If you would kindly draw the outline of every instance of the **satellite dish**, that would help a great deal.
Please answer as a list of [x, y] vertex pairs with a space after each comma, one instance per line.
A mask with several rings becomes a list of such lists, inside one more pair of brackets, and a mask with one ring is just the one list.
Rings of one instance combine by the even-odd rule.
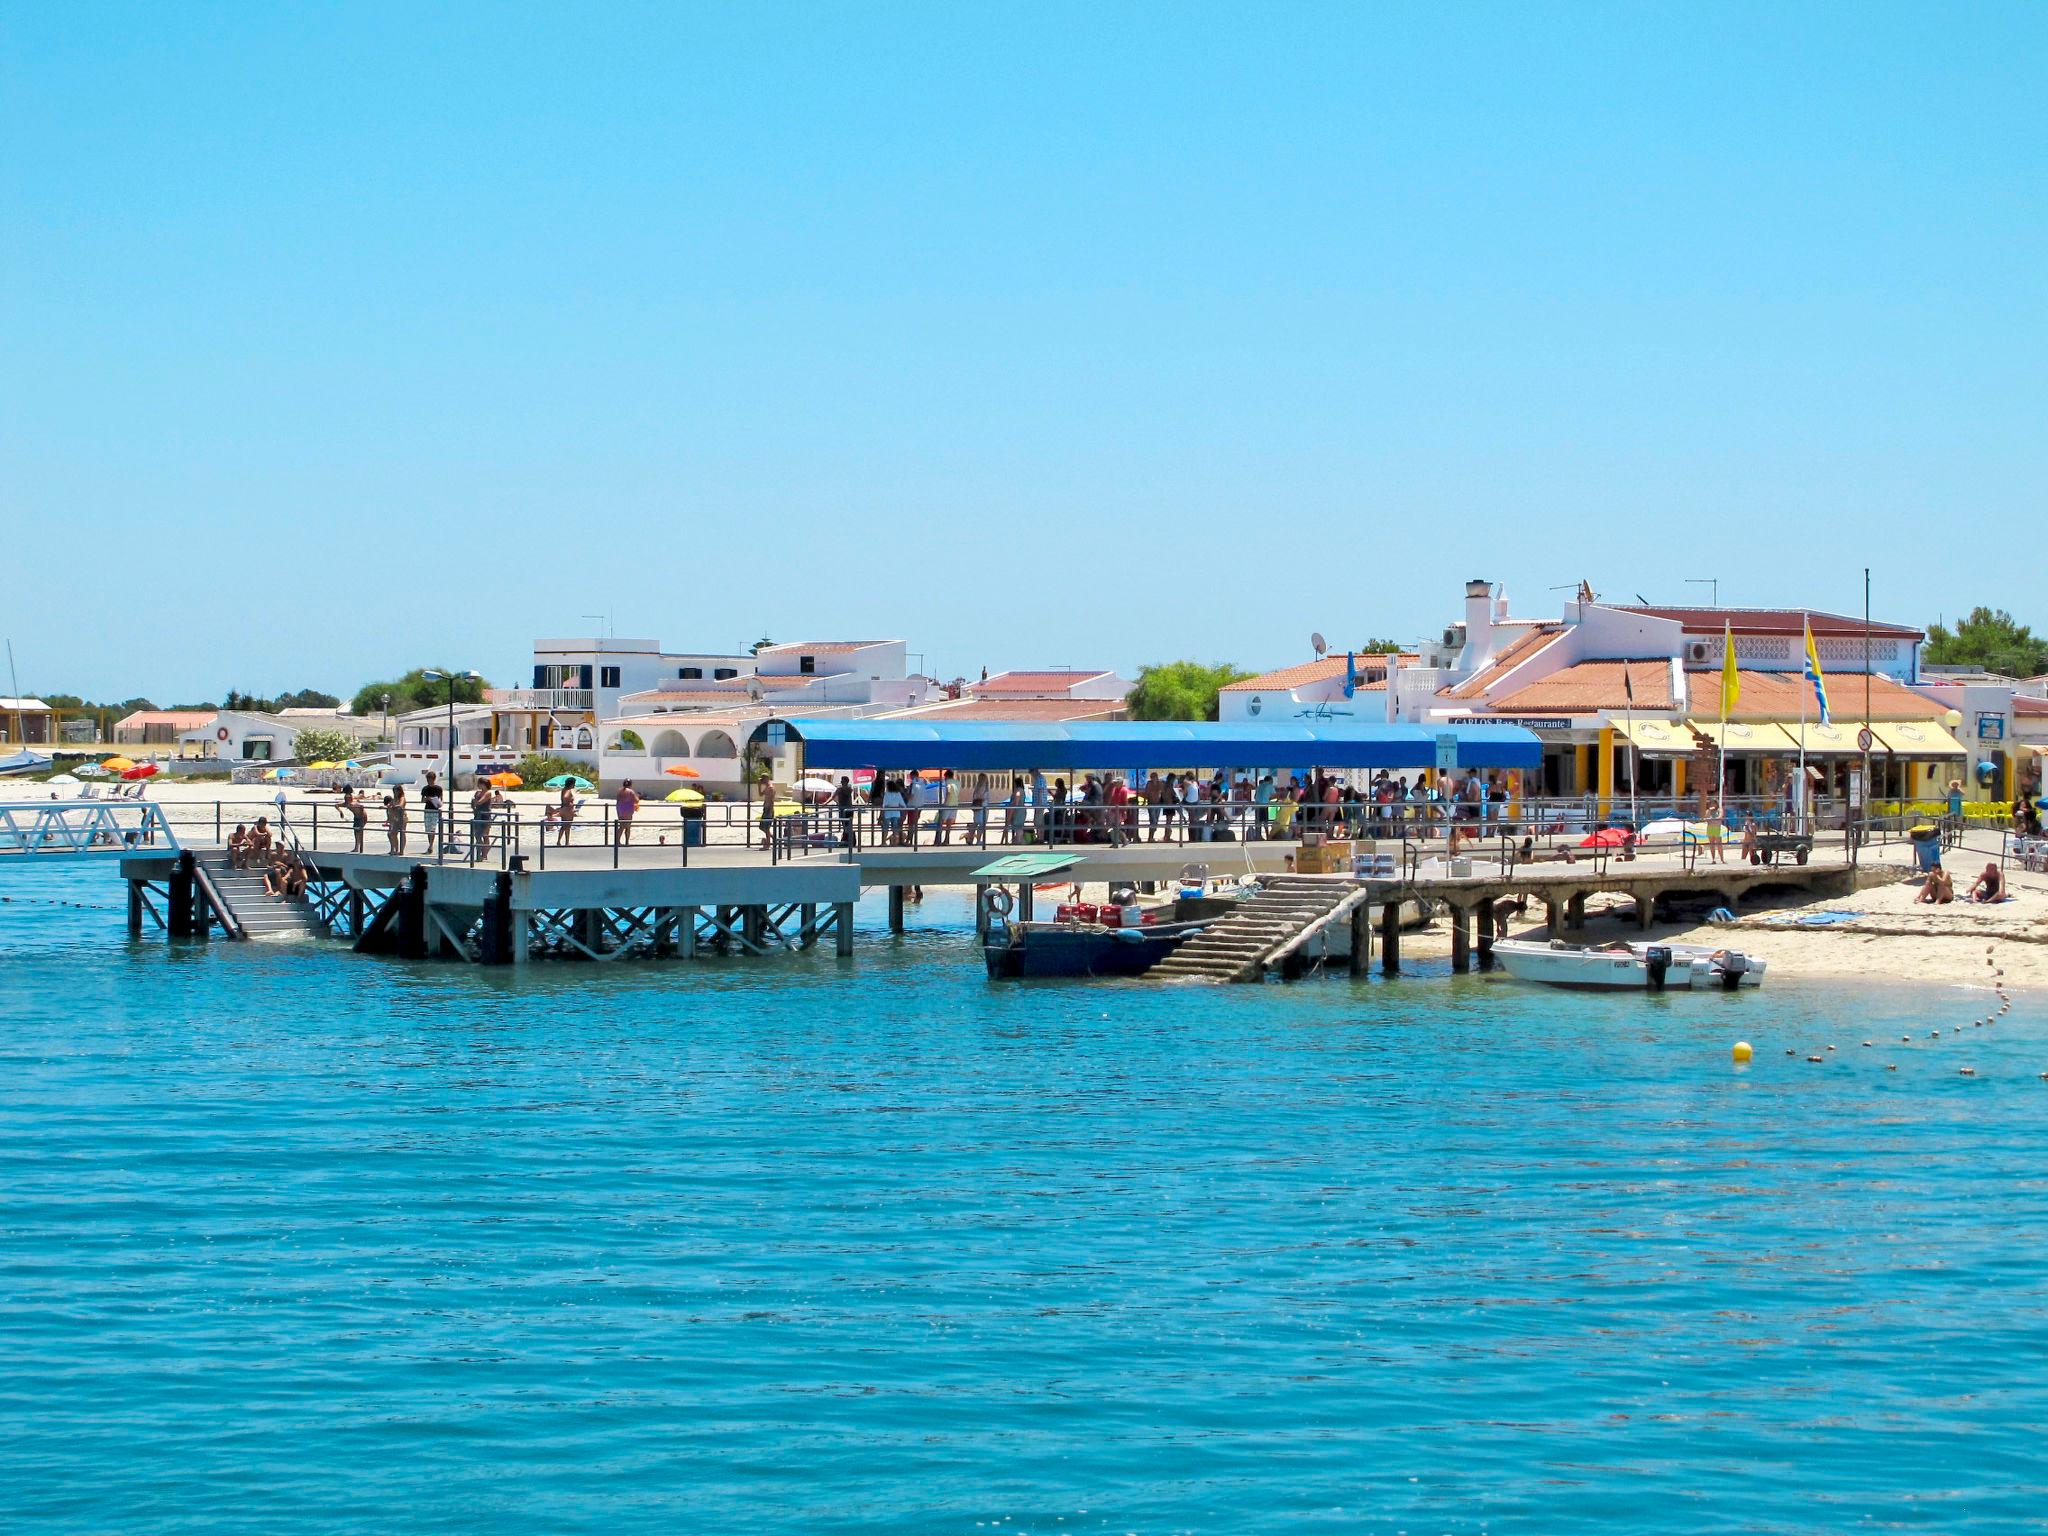
[[1316, 655], [1320, 657], [1326, 654], [1328, 647], [1324, 636], [1319, 631], [1312, 634], [1310, 643]]

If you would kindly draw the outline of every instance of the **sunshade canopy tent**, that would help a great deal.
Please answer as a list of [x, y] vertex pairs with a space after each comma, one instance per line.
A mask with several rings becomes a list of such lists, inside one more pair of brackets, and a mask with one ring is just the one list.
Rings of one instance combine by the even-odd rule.
[[849, 770], [860, 766], [890, 771], [932, 768], [980, 772], [1043, 770], [1067, 772], [1132, 770], [1140, 767], [1262, 769], [1417, 769], [1436, 765], [1438, 735], [1454, 737], [1459, 769], [1536, 769], [1543, 749], [1536, 734], [1520, 727], [1492, 725], [1435, 728], [1416, 724], [1187, 722], [939, 722], [902, 720], [835, 719], [787, 721], [789, 734], [803, 742], [805, 766], [812, 770]]

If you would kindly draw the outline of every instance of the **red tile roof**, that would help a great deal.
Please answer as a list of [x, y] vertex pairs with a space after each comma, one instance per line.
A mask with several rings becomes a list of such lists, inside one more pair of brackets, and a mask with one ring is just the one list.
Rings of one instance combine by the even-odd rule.
[[959, 700], [943, 700], [895, 712], [885, 718], [942, 717], [947, 720], [999, 720], [1064, 722], [1082, 720], [1115, 720], [1124, 718], [1125, 708], [1121, 700], [995, 698], [967, 698]]
[[[1740, 693], [1732, 718], [1749, 719], [1798, 720], [1803, 706], [1808, 719], [1818, 718], [1811, 688], [1800, 672], [1738, 669]], [[1875, 720], [1939, 720], [1951, 708], [1886, 677], [1870, 676], [1870, 717]], [[1861, 720], [1865, 696], [1863, 674], [1831, 674], [1827, 679], [1832, 717], [1839, 723]], [[1691, 674], [1691, 712], [1700, 719], [1718, 713], [1718, 674]]]
[[882, 640], [843, 640], [782, 643], [763, 647], [758, 654], [762, 655], [788, 653], [831, 653], [852, 651], [893, 642]]
[[[1694, 607], [1653, 605], [1608, 605], [1626, 611], [1680, 622], [1686, 629], [1697, 632], [1727, 628], [1736, 634], [1801, 635], [1803, 624], [1810, 621], [1813, 634], [1817, 636], [1860, 636], [1865, 632], [1862, 618], [1816, 611], [1781, 609]], [[1924, 631], [1911, 627], [1872, 622], [1868, 628], [1874, 637], [1924, 639]]]
[[2019, 695], [2015, 695], [2011, 702], [2015, 716], [2048, 717], [2048, 699]]
[[1017, 670], [1001, 672], [971, 686], [972, 691], [983, 696], [996, 693], [1028, 695], [1064, 695], [1078, 684], [1091, 682], [1114, 675], [1107, 669], [1045, 669], [1041, 670]]
[[[1345, 655], [1338, 653], [1314, 661], [1272, 671], [1250, 679], [1227, 685], [1223, 691], [1241, 692], [1289, 690], [1316, 683], [1343, 679], [1346, 664]], [[1385, 690], [1383, 653], [1355, 653], [1360, 680], [1357, 687], [1361, 690]], [[1402, 665], [1412, 665], [1419, 661], [1419, 656], [1405, 653], [1400, 658]]]
[[1469, 679], [1462, 683], [1440, 692], [1440, 697], [1463, 700], [1481, 698], [1511, 670], [1527, 661], [1562, 633], [1562, 626], [1547, 623], [1534, 627], [1518, 636]]
[[1667, 711], [1675, 706], [1667, 660], [1586, 660], [1560, 669], [1546, 677], [1488, 700], [1488, 712], [1519, 715], [1592, 713], [1626, 708], [1630, 702], [1624, 680], [1633, 688], [1633, 707], [1649, 711]]

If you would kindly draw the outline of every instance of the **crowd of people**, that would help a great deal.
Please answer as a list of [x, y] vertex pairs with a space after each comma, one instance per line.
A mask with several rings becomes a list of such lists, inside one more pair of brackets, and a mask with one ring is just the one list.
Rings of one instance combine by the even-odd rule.
[[1413, 778], [1382, 772], [1363, 787], [1323, 772], [1281, 775], [1169, 773], [1080, 775], [1075, 781], [1041, 772], [1012, 777], [1005, 786], [978, 778], [964, 790], [951, 769], [933, 775], [879, 775], [862, 791], [842, 775], [832, 797], [846, 838], [851, 838], [855, 808], [864, 801], [871, 810], [884, 846], [949, 846], [959, 836], [969, 844], [1291, 840], [1311, 831], [1331, 837], [1431, 836], [1446, 831], [1469, 837], [1511, 820], [1511, 800], [1498, 774], [1417, 773]]

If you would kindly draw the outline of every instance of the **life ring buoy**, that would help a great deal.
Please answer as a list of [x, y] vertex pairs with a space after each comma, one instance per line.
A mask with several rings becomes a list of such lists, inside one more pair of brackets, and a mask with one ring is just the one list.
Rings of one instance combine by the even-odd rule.
[[1007, 918], [1013, 909], [1013, 898], [1009, 890], [1002, 886], [995, 886], [986, 892], [984, 898], [986, 911], [992, 916], [1000, 918]]
[[228, 728], [224, 727], [218, 727], [216, 734], [216, 739], [221, 742], [227, 742], [230, 738], [230, 732]]

